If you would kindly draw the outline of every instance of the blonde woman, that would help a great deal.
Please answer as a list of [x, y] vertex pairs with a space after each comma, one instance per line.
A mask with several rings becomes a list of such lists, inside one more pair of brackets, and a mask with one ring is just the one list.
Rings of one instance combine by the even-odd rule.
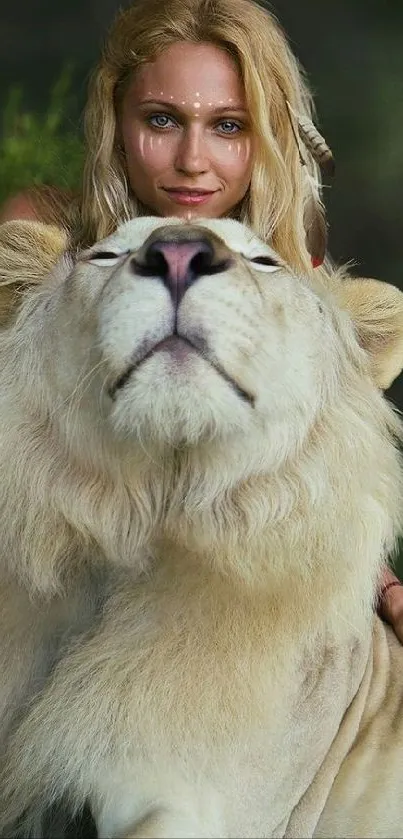
[[[186, 218], [232, 216], [248, 223], [264, 239], [271, 239], [280, 255], [297, 271], [329, 275], [334, 269], [325, 254], [326, 236], [318, 161], [330, 167], [333, 161], [325, 145], [312, 132], [312, 102], [307, 83], [274, 15], [252, 0], [137, 0], [134, 6], [120, 13], [111, 29], [92, 80], [86, 110], [86, 160], [81, 197], [76, 199], [50, 188], [34, 189], [10, 199], [4, 207], [0, 219], [35, 217], [68, 225], [75, 240], [86, 245], [112, 232], [120, 222], [139, 215], [179, 216]], [[389, 570], [385, 570], [379, 601], [379, 609], [403, 643], [403, 586]]]

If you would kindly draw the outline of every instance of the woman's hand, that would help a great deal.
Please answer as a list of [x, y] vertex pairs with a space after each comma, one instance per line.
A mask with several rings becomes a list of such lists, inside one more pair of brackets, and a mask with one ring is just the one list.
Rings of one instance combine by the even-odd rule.
[[403, 645], [403, 585], [393, 573], [387, 568], [385, 568], [381, 578], [381, 586], [379, 594], [378, 608], [378, 612], [381, 618], [391, 625], [396, 635]]

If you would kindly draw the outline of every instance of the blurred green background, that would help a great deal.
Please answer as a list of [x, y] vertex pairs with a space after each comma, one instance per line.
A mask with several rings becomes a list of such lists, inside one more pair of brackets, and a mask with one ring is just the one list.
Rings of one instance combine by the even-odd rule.
[[[403, 0], [340, 0], [331, 4], [318, 0], [279, 0], [270, 4], [287, 32], [292, 46], [306, 70], [316, 101], [319, 126], [334, 151], [337, 175], [325, 195], [330, 225], [330, 250], [337, 261], [355, 260], [354, 273], [389, 281], [403, 288], [403, 221], [402, 202], [403, 178]], [[79, 184], [82, 159], [81, 118], [90, 68], [96, 59], [103, 32], [119, 7], [127, 5], [116, 0], [71, 0], [57, 4], [52, 0], [20, 0], [19, 4], [3, 3], [0, 12], [0, 76], [2, 80], [0, 99], [2, 118], [0, 141], [0, 200], [27, 185], [44, 182], [72, 188]], [[401, 376], [387, 394], [399, 408], [403, 408], [403, 383]], [[403, 576], [403, 555], [399, 567]]]

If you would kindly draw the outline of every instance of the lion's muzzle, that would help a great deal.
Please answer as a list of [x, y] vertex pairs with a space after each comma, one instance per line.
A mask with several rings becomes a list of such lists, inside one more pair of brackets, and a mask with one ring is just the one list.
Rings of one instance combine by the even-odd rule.
[[170, 292], [174, 305], [178, 307], [187, 289], [202, 277], [224, 272], [229, 269], [234, 262], [230, 251], [223, 242], [211, 232], [197, 227], [188, 227], [178, 228], [173, 226], [159, 229], [150, 235], [141, 249], [131, 261], [132, 270], [136, 275], [159, 277]]

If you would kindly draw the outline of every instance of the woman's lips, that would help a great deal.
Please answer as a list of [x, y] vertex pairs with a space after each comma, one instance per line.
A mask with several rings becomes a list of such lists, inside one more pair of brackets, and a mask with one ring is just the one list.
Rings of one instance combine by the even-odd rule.
[[169, 196], [171, 200], [175, 203], [183, 205], [197, 205], [205, 203], [209, 200], [211, 196], [215, 194], [215, 191], [207, 191], [177, 190], [178, 189], [173, 190], [164, 188], [164, 190]]

